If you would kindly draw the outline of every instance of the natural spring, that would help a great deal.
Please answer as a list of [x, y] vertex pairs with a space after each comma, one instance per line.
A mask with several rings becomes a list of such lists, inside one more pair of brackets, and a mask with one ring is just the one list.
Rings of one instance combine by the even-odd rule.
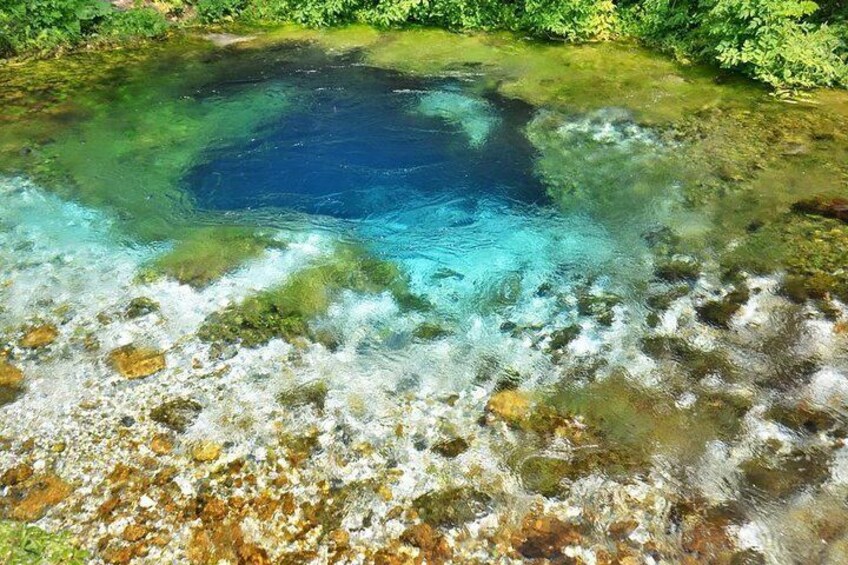
[[556, 45], [499, 34], [462, 35], [432, 30], [382, 31], [357, 28], [250, 30], [254, 38], [224, 46], [190, 35], [136, 48], [0, 66], [0, 555], [11, 555], [22, 536], [33, 535], [48, 561], [129, 563], [519, 562], [533, 559], [585, 563], [841, 563], [848, 559], [848, 411], [848, 311], [848, 227], [828, 199], [848, 189], [848, 94], [824, 91], [790, 103], [711, 69], [684, 67], [632, 45]]

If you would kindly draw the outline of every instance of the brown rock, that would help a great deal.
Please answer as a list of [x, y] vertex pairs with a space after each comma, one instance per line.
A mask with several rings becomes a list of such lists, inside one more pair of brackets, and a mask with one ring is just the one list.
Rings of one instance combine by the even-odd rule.
[[836, 219], [844, 222], [848, 222], [848, 199], [837, 197], [829, 197], [821, 195], [813, 198], [802, 200], [795, 203], [792, 207], [793, 211], [797, 212], [817, 215]]
[[131, 542], [135, 542], [140, 540], [148, 534], [149, 530], [144, 526], [136, 524], [131, 524], [126, 527], [122, 533], [122, 538], [127, 541]]
[[151, 441], [150, 447], [153, 452], [159, 455], [165, 455], [171, 453], [174, 447], [174, 443], [171, 437], [166, 434], [157, 434]]
[[454, 458], [466, 451], [469, 447], [469, 443], [463, 438], [453, 438], [455, 439], [446, 440], [435, 444], [432, 448], [433, 451], [447, 458]]
[[529, 415], [530, 407], [530, 400], [527, 394], [516, 390], [505, 390], [496, 393], [490, 397], [486, 407], [486, 411], [511, 424], [517, 424], [523, 420]]
[[401, 539], [404, 543], [420, 549], [424, 558], [427, 563], [443, 563], [452, 557], [452, 551], [446, 539], [436, 530], [427, 524], [419, 524], [410, 527], [402, 534]]
[[20, 342], [21, 347], [29, 349], [36, 349], [48, 346], [54, 342], [60, 334], [55, 326], [51, 324], [43, 324], [29, 328], [25, 331], [24, 335]]
[[24, 378], [23, 373], [16, 367], [3, 359], [0, 359], [0, 387], [18, 388], [22, 385]]
[[153, 349], [136, 346], [132, 344], [120, 347], [110, 352], [108, 359], [110, 363], [120, 374], [129, 379], [136, 379], [150, 376], [162, 370], [166, 367], [165, 357], [163, 353]]
[[192, 449], [192, 456], [195, 461], [202, 462], [207, 462], [216, 460], [220, 456], [221, 446], [213, 441], [208, 441], [204, 440], [196, 444]]
[[11, 514], [13, 519], [28, 522], [37, 520], [44, 516], [49, 508], [61, 502], [71, 494], [72, 490], [70, 485], [54, 474], [49, 474], [38, 478], [27, 488], [24, 497], [13, 506]]
[[512, 541], [513, 546], [523, 557], [531, 559], [555, 559], [561, 557], [566, 546], [580, 544], [581, 536], [576, 526], [562, 521], [555, 517], [549, 516], [538, 516], [528, 515], [524, 520], [521, 530], [514, 535]]
[[0, 485], [5, 486], [13, 486], [23, 482], [30, 478], [33, 474], [33, 469], [28, 465], [22, 463], [6, 470], [0, 478]]

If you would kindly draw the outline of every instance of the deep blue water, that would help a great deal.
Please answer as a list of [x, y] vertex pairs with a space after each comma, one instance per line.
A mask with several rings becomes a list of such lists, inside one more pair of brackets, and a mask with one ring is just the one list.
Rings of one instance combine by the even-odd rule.
[[462, 82], [420, 80], [359, 65], [353, 61], [285, 62], [271, 78], [293, 92], [293, 108], [264, 128], [254, 139], [214, 149], [185, 176], [185, 183], [202, 209], [233, 210], [273, 207], [350, 219], [370, 217], [415, 205], [445, 201], [474, 209], [482, 198], [535, 204], [548, 202], [544, 187], [533, 174], [533, 149], [521, 131], [531, 116], [530, 108], [519, 102], [464, 92]]

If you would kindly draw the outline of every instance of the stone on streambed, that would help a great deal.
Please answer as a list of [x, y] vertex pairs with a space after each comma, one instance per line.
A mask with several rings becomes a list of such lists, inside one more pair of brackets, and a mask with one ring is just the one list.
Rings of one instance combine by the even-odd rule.
[[110, 364], [123, 376], [131, 380], [151, 376], [165, 369], [166, 365], [164, 353], [151, 348], [137, 346], [132, 343], [118, 348], [109, 353], [108, 359]]
[[735, 288], [720, 300], [711, 300], [698, 307], [696, 311], [699, 319], [703, 322], [714, 327], [725, 329], [729, 328], [730, 322], [733, 317], [750, 298], [750, 291], [746, 286], [740, 285]]
[[816, 215], [836, 219], [848, 223], [848, 199], [840, 197], [831, 197], [820, 195], [813, 198], [802, 200], [797, 202], [792, 206], [792, 210], [796, 212]]
[[515, 533], [512, 537], [511, 543], [521, 556], [527, 559], [542, 559], [557, 562], [565, 557], [564, 551], [567, 546], [580, 544], [583, 537], [577, 526], [563, 521], [556, 517], [544, 515], [540, 516], [528, 515], [524, 520], [520, 530]]
[[202, 410], [202, 405], [194, 400], [186, 398], [177, 398], [172, 400], [165, 402], [151, 411], [150, 415], [151, 419], [162, 424], [175, 431], [183, 434], [196, 420]]
[[24, 375], [22, 371], [4, 359], [0, 358], [0, 406], [14, 402], [23, 392]]
[[130, 319], [134, 319], [149, 315], [150, 314], [159, 311], [160, 307], [159, 303], [147, 297], [139, 297], [130, 301], [125, 311], [126, 318]]
[[35, 476], [28, 475], [12, 487], [12, 491], [0, 503], [0, 514], [6, 514], [13, 519], [25, 522], [30, 522], [38, 520], [44, 516], [50, 508], [65, 500], [72, 492], [72, 487], [58, 476], [49, 472], [48, 474]]
[[38, 349], [46, 347], [54, 342], [59, 337], [59, 331], [53, 324], [40, 324], [26, 329], [20, 343], [21, 347], [28, 349]]
[[220, 455], [222, 449], [221, 445], [213, 441], [203, 440], [193, 446], [191, 453], [193, 459], [198, 462], [209, 462], [217, 460]]
[[519, 424], [530, 416], [531, 401], [528, 393], [516, 390], [503, 390], [492, 395], [489, 400], [486, 406], [486, 412], [511, 425], [515, 426]]
[[486, 494], [468, 487], [456, 487], [426, 493], [416, 498], [413, 502], [413, 506], [423, 522], [432, 526], [451, 527], [457, 527], [480, 517], [485, 513], [492, 499]]
[[455, 458], [469, 449], [469, 445], [468, 441], [460, 437], [455, 438], [442, 441], [434, 445], [431, 450], [447, 458]]

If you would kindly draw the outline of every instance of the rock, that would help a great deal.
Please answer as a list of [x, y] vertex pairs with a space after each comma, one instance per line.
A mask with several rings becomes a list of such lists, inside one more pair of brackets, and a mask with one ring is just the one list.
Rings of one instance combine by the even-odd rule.
[[171, 437], [165, 434], [157, 434], [151, 441], [150, 447], [153, 452], [159, 455], [166, 455], [171, 453], [174, 447], [174, 443]]
[[23, 372], [13, 365], [2, 359], [0, 359], [0, 387], [20, 388], [23, 383], [24, 377]]
[[578, 325], [574, 324], [557, 330], [551, 333], [550, 340], [547, 347], [547, 351], [550, 353], [560, 352], [566, 348], [568, 344], [579, 336], [581, 330]]
[[489, 400], [486, 407], [486, 411], [491, 414], [512, 425], [516, 425], [529, 416], [531, 403], [528, 394], [517, 390], [503, 390], [492, 395]]
[[735, 289], [720, 300], [709, 301], [696, 309], [698, 317], [701, 321], [715, 327], [725, 329], [729, 328], [730, 321], [739, 309], [748, 301], [750, 294], [747, 287], [742, 286]]
[[150, 414], [151, 419], [166, 426], [179, 433], [184, 433], [196, 420], [202, 410], [202, 405], [194, 400], [186, 398], [178, 398], [166, 402], [152, 410]]
[[836, 219], [844, 222], [848, 222], [848, 199], [840, 197], [829, 197], [820, 195], [813, 198], [802, 200], [797, 202], [792, 206], [792, 210], [799, 213], [811, 214]]
[[30, 480], [24, 495], [12, 508], [11, 518], [26, 522], [36, 521], [45, 515], [49, 508], [61, 502], [71, 494], [72, 490], [71, 486], [55, 474], [49, 474]]
[[117, 348], [110, 353], [108, 359], [110, 363], [120, 374], [128, 379], [135, 379], [147, 377], [155, 374], [164, 369], [166, 365], [164, 353], [158, 351], [150, 348], [142, 347], [138, 347], [132, 344]]
[[443, 563], [451, 559], [452, 551], [446, 539], [437, 531], [428, 524], [420, 524], [409, 527], [401, 536], [400, 540], [411, 546], [419, 548], [426, 563]]
[[682, 260], [674, 260], [658, 265], [655, 271], [655, 276], [659, 279], [668, 282], [694, 282], [700, 277], [700, 268], [696, 263]]
[[466, 451], [469, 447], [468, 442], [462, 438], [453, 438], [455, 439], [446, 440], [435, 444], [432, 448], [433, 451], [447, 458], [454, 458]]
[[553, 560], [562, 557], [564, 548], [570, 545], [579, 544], [582, 538], [577, 526], [563, 521], [555, 517], [549, 516], [526, 516], [520, 529], [512, 538], [512, 546], [524, 557], [530, 559], [548, 559]]
[[323, 410], [328, 392], [328, 386], [322, 381], [312, 381], [289, 389], [282, 392], [277, 395], [277, 400], [282, 406], [295, 407], [313, 405], [319, 410]]
[[435, 340], [451, 334], [450, 330], [445, 328], [439, 324], [431, 322], [424, 322], [416, 327], [413, 332], [413, 337], [425, 341]]
[[37, 349], [45, 347], [53, 343], [59, 337], [59, 332], [55, 326], [51, 324], [44, 324], [32, 327], [26, 330], [20, 342], [21, 347], [29, 349]]
[[192, 458], [198, 462], [208, 462], [216, 460], [220, 456], [221, 450], [221, 445], [212, 441], [204, 440], [196, 444], [192, 449]]
[[125, 316], [130, 319], [133, 319], [145, 316], [160, 310], [160, 305], [151, 299], [144, 297], [139, 297], [130, 301], [130, 302], [125, 311]]
[[136, 524], [130, 524], [123, 530], [122, 534], [122, 538], [127, 541], [132, 542], [136, 542], [140, 540], [146, 536], [149, 532], [148, 528], [144, 526]]
[[465, 487], [459, 487], [436, 491], [432, 491], [418, 497], [413, 502], [413, 506], [423, 522], [431, 526], [456, 527], [480, 517], [485, 513], [491, 501], [490, 497], [484, 493]]
[[5, 487], [14, 486], [23, 482], [32, 477], [33, 473], [32, 467], [26, 464], [22, 463], [6, 470], [0, 478], [0, 485]]

